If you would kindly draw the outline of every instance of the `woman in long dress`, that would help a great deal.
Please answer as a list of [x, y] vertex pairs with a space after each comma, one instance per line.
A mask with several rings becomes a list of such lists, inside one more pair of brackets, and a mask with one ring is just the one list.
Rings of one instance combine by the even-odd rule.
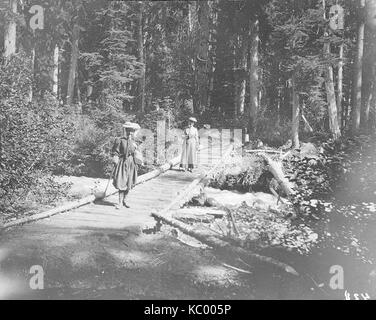
[[119, 190], [119, 202], [116, 206], [117, 210], [123, 207], [129, 208], [129, 205], [125, 201], [129, 191], [135, 186], [137, 179], [137, 165], [134, 159], [134, 153], [137, 146], [134, 139], [134, 132], [139, 129], [139, 125], [128, 122], [123, 127], [123, 136], [115, 140], [112, 150], [113, 160], [115, 167], [113, 177], [113, 184], [115, 188]]
[[197, 128], [194, 127], [194, 125], [197, 121], [194, 117], [189, 118], [188, 127], [184, 129], [182, 151], [180, 167], [182, 169], [185, 171], [188, 169], [191, 173], [193, 169], [197, 166], [197, 152], [199, 144], [199, 140]]

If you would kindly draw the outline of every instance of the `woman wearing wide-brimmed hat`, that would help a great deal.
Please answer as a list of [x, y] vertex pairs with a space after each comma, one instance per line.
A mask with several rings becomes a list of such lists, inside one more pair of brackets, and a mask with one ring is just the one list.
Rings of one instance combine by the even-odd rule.
[[184, 170], [184, 171], [188, 169], [188, 171], [192, 172], [193, 168], [197, 166], [197, 152], [199, 144], [199, 140], [197, 128], [194, 127], [194, 124], [198, 122], [195, 117], [188, 118], [188, 127], [184, 129], [183, 138], [182, 152], [181, 159], [180, 168]]
[[129, 206], [125, 201], [126, 197], [131, 189], [133, 188], [136, 183], [137, 177], [137, 165], [135, 161], [134, 156], [137, 146], [134, 137], [134, 132], [141, 128], [137, 123], [126, 122], [123, 126], [123, 136], [115, 140], [112, 150], [113, 159], [115, 167], [113, 177], [113, 184], [115, 188], [119, 190], [119, 204], [115, 206], [118, 210], [122, 207], [130, 208]]

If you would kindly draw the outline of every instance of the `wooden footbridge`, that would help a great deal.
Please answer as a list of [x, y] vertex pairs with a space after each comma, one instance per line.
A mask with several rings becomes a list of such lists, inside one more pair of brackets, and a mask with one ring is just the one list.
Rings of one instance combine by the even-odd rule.
[[[220, 161], [221, 157], [213, 157], [209, 162], [207, 151], [202, 151], [200, 157], [200, 167], [192, 173], [179, 171], [178, 166], [173, 166], [177, 161], [172, 162], [172, 168], [149, 180], [139, 184], [130, 192], [127, 199], [127, 204], [131, 207], [118, 209], [114, 207], [118, 200], [118, 195], [115, 193], [101, 201], [96, 201], [59, 215], [55, 216], [42, 223], [52, 227], [57, 226], [60, 228], [86, 228], [117, 229], [132, 228], [139, 231], [154, 227], [156, 222], [151, 213], [155, 211], [165, 210], [172, 203], [171, 210], [180, 206], [183, 202], [187, 201], [192, 194], [194, 185], [206, 175], [210, 168]], [[182, 200], [176, 202], [177, 198]]]
[[99, 201], [95, 201], [95, 196], [90, 196], [71, 204], [29, 217], [17, 222], [12, 222], [5, 225], [5, 234], [11, 238], [11, 233], [31, 233], [37, 235], [43, 235], [47, 242], [50, 237], [79, 230], [131, 230], [138, 233], [143, 230], [153, 228], [156, 224], [156, 220], [152, 217], [152, 212], [168, 211], [179, 207], [191, 197], [196, 185], [221, 162], [224, 156], [228, 156], [232, 147], [232, 143], [225, 145], [218, 145], [200, 150], [198, 156], [200, 166], [192, 172], [183, 172], [178, 169], [179, 157], [175, 158], [155, 171], [139, 176], [138, 183], [128, 195], [127, 202], [130, 208], [115, 209], [115, 205], [119, 199], [115, 189], [111, 186], [107, 197]]
[[[217, 145], [210, 149], [206, 148], [198, 153], [199, 167], [192, 172], [181, 172], [178, 167], [179, 157], [173, 159], [153, 172], [140, 176], [137, 184], [127, 197], [127, 203], [131, 208], [115, 208], [118, 198], [116, 190], [111, 186], [107, 198], [95, 201], [95, 196], [91, 196], [77, 202], [77, 208], [73, 208], [75, 204], [62, 207], [59, 213], [59, 208], [51, 210], [51, 216], [47, 213], [46, 218], [23, 226], [23, 228], [31, 229], [45, 233], [57, 229], [106, 229], [121, 230], [125, 228], [129, 228], [141, 230], [153, 227], [156, 222], [150, 213], [164, 210], [177, 208], [191, 197], [195, 185], [217, 166], [225, 155], [228, 156], [232, 145], [221, 146]], [[24, 221], [28, 222], [29, 218]]]

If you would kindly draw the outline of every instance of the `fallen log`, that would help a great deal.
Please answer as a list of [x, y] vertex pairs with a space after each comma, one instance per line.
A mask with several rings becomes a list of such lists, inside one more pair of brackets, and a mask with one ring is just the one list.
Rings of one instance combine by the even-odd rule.
[[260, 154], [261, 157], [266, 161], [268, 168], [268, 170], [272, 173], [274, 177], [277, 181], [279, 185], [280, 185], [287, 196], [293, 195], [294, 193], [292, 186], [290, 182], [285, 176], [282, 169], [282, 164], [271, 159], [265, 154]]
[[175, 219], [185, 222], [204, 222], [206, 223], [211, 222], [215, 219], [214, 216], [210, 215], [201, 215], [203, 214], [198, 215], [190, 213], [181, 213], [177, 212], [172, 215]]
[[167, 162], [154, 170], [140, 176], [137, 181], [137, 184], [141, 184], [156, 177], [165, 172], [169, 170], [173, 167], [178, 164], [180, 160], [180, 156], [178, 156]]
[[308, 130], [308, 131], [312, 133], [313, 131], [313, 129], [306, 118], [303, 113], [301, 115], [303, 120], [304, 120], [305, 123]]
[[224, 263], [221, 264], [226, 267], [234, 270], [240, 272], [248, 274], [252, 274], [252, 272], [250, 272], [250, 271], [235, 267], [231, 265]]
[[[226, 216], [226, 212], [217, 208], [207, 207], [195, 207], [194, 209], [194, 213], [193, 215], [199, 218], [199, 217], [203, 217], [222, 218], [225, 214]], [[182, 217], [185, 215], [190, 216], [192, 215], [192, 207], [185, 207], [175, 211], [173, 214], [173, 217], [176, 218], [181, 216]]]
[[261, 154], [261, 152], [272, 153], [282, 153], [282, 150], [276, 150], [260, 149], [254, 149], [252, 150], [246, 150], [243, 152], [250, 153], [256, 153], [260, 152]]
[[177, 220], [171, 217], [167, 217], [156, 212], [152, 212], [152, 216], [159, 222], [163, 222], [176, 228], [177, 228], [186, 234], [195, 238], [205, 244], [213, 248], [216, 252], [230, 256], [235, 254], [241, 257], [241, 259], [247, 259], [264, 263], [272, 264], [274, 266], [282, 269], [288, 273], [298, 276], [298, 272], [292, 267], [289, 265], [270, 257], [260, 255], [232, 245], [226, 241], [220, 239], [218, 234], [215, 236], [196, 229], [193, 227]]

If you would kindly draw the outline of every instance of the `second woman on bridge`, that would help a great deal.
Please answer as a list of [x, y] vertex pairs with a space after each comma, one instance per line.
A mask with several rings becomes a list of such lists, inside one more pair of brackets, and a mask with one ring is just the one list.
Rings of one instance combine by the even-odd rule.
[[180, 168], [186, 172], [187, 168], [190, 173], [197, 165], [197, 152], [199, 148], [199, 138], [197, 128], [194, 127], [194, 125], [197, 121], [195, 117], [188, 118], [188, 127], [184, 129], [183, 138], [182, 152], [181, 157]]

